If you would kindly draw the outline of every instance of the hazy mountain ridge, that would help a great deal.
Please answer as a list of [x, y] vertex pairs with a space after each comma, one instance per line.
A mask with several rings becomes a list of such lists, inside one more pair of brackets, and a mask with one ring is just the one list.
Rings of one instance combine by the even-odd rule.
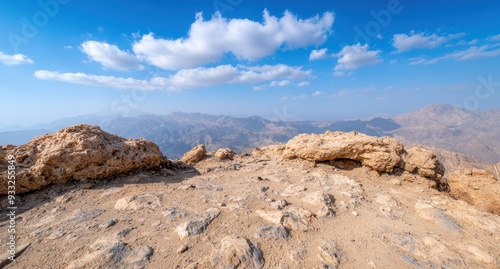
[[0, 132], [0, 144], [24, 144], [35, 136], [56, 131], [63, 127], [78, 123], [97, 124], [107, 131], [128, 138], [138, 138], [143, 137], [157, 143], [164, 154], [170, 158], [179, 158], [182, 154], [198, 144], [205, 144], [209, 151], [227, 147], [240, 152], [256, 147], [283, 143], [301, 133], [323, 133], [328, 130], [349, 132], [356, 131], [375, 136], [391, 136], [406, 143], [417, 143], [460, 153], [486, 163], [492, 164], [500, 162], [500, 127], [496, 124], [500, 116], [500, 110], [484, 111], [468, 111], [451, 106], [438, 104], [425, 107], [417, 111], [397, 116], [392, 119], [376, 118], [368, 121], [360, 120], [322, 122], [310, 121], [272, 121], [259, 117], [237, 118], [228, 116], [178, 112], [163, 116], [157, 115], [143, 115], [132, 117], [117, 117], [106, 121], [96, 116], [84, 116], [72, 118], [65, 118], [46, 125], [37, 125], [34, 130], [10, 132]]
[[394, 121], [398, 123], [401, 127], [391, 132], [391, 135], [405, 143], [417, 143], [461, 153], [490, 164], [500, 162], [500, 142], [497, 137], [500, 137], [500, 127], [497, 120], [500, 119], [500, 110], [482, 111], [469, 111], [446, 105], [431, 105], [414, 112], [404, 114], [394, 117]]

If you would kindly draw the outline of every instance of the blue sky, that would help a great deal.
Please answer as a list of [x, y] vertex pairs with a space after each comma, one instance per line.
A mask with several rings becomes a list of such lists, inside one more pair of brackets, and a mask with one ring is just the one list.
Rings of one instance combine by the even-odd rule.
[[433, 103], [451, 104], [474, 110], [499, 109], [500, 99], [500, 1], [418, 1], [402, 0], [372, 1], [313, 1], [293, 0], [285, 1], [231, 0], [139, 1], [48, 0], [32, 1], [5, 0], [0, 2], [0, 71], [1, 87], [0, 128], [14, 124], [25, 125], [48, 122], [63, 117], [95, 113], [128, 116], [140, 113], [166, 114], [177, 111], [242, 116], [256, 115], [279, 120], [303, 119], [322, 120], [366, 118], [378, 115], [386, 116], [412, 111]]

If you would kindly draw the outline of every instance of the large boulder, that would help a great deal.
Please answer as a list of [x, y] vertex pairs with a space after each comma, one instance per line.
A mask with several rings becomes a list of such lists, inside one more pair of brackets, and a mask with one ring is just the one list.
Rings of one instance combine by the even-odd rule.
[[184, 154], [181, 159], [181, 161], [187, 164], [200, 162], [199, 161], [206, 155], [206, 150], [205, 145], [201, 144], [200, 144]]
[[337, 159], [349, 159], [361, 162], [365, 166], [373, 169], [379, 172], [392, 172], [394, 168], [400, 166], [403, 149], [403, 144], [392, 138], [388, 137], [372, 137], [356, 132], [349, 133], [328, 131], [323, 134], [300, 134], [289, 141], [286, 145], [284, 153], [284, 157], [288, 159], [299, 158], [317, 162], [330, 161]]
[[417, 174], [425, 178], [436, 181], [440, 180], [443, 175], [445, 170], [443, 165], [439, 162], [436, 156], [433, 152], [422, 147], [414, 146], [406, 149], [406, 153], [403, 157], [404, 161], [404, 169], [410, 173]]
[[71, 180], [88, 179], [100, 179], [109, 177], [113, 175], [130, 172], [136, 170], [153, 168], [159, 166], [164, 158], [157, 145], [145, 139], [126, 139], [103, 131], [97, 126], [81, 124], [62, 129], [58, 132], [37, 137], [25, 145], [17, 146], [8, 145], [0, 147], [0, 156], [4, 157], [0, 161], [0, 194], [7, 194], [7, 157], [10, 155], [14, 156], [16, 164], [16, 193], [22, 193], [40, 189], [50, 184], [63, 183]]
[[447, 176], [451, 191], [450, 194], [453, 198], [465, 201], [474, 206], [484, 211], [495, 214], [500, 215], [500, 181], [497, 181], [490, 171], [477, 169], [468, 169], [470, 170], [459, 171]]

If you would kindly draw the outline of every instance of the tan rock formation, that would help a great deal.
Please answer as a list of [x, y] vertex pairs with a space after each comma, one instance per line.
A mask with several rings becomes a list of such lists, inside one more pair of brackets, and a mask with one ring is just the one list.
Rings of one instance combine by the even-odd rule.
[[404, 162], [404, 169], [410, 173], [417, 174], [423, 177], [433, 180], [439, 180], [444, 173], [444, 167], [441, 165], [436, 156], [433, 152], [422, 147], [415, 146], [406, 149], [407, 153], [403, 156]]
[[45, 135], [35, 138], [27, 144], [20, 146], [4, 146], [0, 148], [0, 156], [4, 157], [0, 162], [0, 194], [7, 194], [7, 180], [6, 171], [7, 163], [5, 158], [10, 155], [14, 155], [16, 162], [16, 193], [22, 193], [40, 189], [50, 184], [66, 182], [70, 180], [89, 179], [99, 179], [140, 169], [148, 169], [159, 166], [164, 158], [157, 145], [145, 139], [125, 139], [118, 136], [104, 132], [99, 127], [81, 124], [69, 127], [52, 134]]
[[201, 144], [200, 144], [189, 151], [185, 153], [181, 159], [181, 161], [187, 164], [193, 163], [197, 163], [198, 162], [205, 156], [206, 152], [205, 145]]
[[339, 159], [349, 159], [361, 162], [365, 166], [380, 172], [392, 172], [394, 168], [400, 165], [403, 148], [403, 144], [392, 138], [386, 137], [372, 137], [356, 132], [349, 133], [328, 131], [324, 134], [310, 134], [301, 134], [290, 140], [286, 145], [284, 157], [288, 159], [299, 158], [318, 162]]
[[473, 169], [456, 172], [448, 176], [448, 180], [451, 190], [450, 194], [453, 198], [465, 201], [484, 211], [495, 214], [500, 215], [500, 182], [496, 180], [492, 173], [486, 170]]
[[219, 160], [232, 160], [236, 154], [235, 152], [228, 148], [222, 148], [224, 149], [219, 149], [214, 153], [214, 157], [218, 159]]

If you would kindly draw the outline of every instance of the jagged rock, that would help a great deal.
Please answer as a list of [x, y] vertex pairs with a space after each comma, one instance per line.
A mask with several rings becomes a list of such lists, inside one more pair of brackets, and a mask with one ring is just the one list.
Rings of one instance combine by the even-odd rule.
[[86, 255], [76, 260], [72, 261], [67, 265], [66, 269], [89, 268], [126, 268], [137, 269], [144, 268], [149, 264], [149, 259], [153, 254], [153, 248], [146, 246], [140, 246], [133, 248], [120, 241], [99, 240], [91, 246], [91, 251]]
[[475, 169], [459, 171], [452, 174], [447, 177], [450, 188], [451, 189], [450, 194], [453, 198], [465, 201], [470, 204], [484, 211], [495, 214], [500, 215], [500, 182], [496, 180], [492, 173], [490, 171]]
[[[37, 137], [28, 143], [19, 147], [9, 146], [0, 148], [0, 155], [4, 156], [13, 155], [16, 161], [16, 193], [22, 193], [41, 189], [49, 184], [64, 183], [70, 180], [89, 179], [100, 179], [140, 169], [149, 169], [159, 166], [164, 158], [157, 145], [145, 139], [125, 139], [118, 136], [104, 132], [97, 126], [81, 124], [65, 128], [55, 133]], [[6, 169], [2, 169], [6, 165], [6, 161], [3, 157], [0, 161], [0, 194], [7, 194], [7, 182]]]
[[275, 224], [281, 224], [283, 221], [284, 213], [281, 211], [272, 211], [256, 210], [256, 213], [263, 219]]
[[282, 239], [287, 238], [289, 234], [288, 230], [284, 227], [280, 225], [278, 226], [263, 226], [258, 228], [255, 235], [256, 238], [273, 239]]
[[205, 156], [206, 152], [205, 145], [201, 144], [200, 144], [184, 154], [181, 159], [181, 161], [187, 164], [193, 163], [197, 163], [198, 162]]
[[319, 207], [319, 208], [316, 213], [316, 216], [321, 217], [330, 217], [335, 215], [334, 204], [334, 200], [333, 196], [323, 191], [316, 191], [318, 192], [313, 192], [306, 195], [301, 199], [306, 202]]
[[335, 242], [331, 241], [324, 241], [321, 246], [318, 247], [319, 251], [319, 255], [322, 262], [327, 265], [332, 266], [335, 268], [343, 262], [347, 260], [346, 259], [342, 253], [340, 251], [338, 246]]
[[361, 162], [365, 166], [373, 169], [379, 172], [391, 172], [400, 165], [401, 159], [400, 155], [403, 153], [403, 144], [392, 138], [386, 137], [372, 137], [356, 132], [349, 133], [328, 131], [324, 134], [310, 134], [301, 134], [288, 141], [284, 153], [284, 157], [288, 159], [299, 158], [317, 162], [328, 161], [332, 161], [336, 159], [349, 159]]
[[196, 218], [189, 221], [181, 224], [176, 227], [176, 231], [180, 238], [182, 239], [186, 237], [201, 233], [207, 229], [209, 224], [217, 217], [218, 217], [221, 212], [219, 209], [214, 208], [210, 208], [201, 214]]
[[236, 153], [232, 151], [228, 148], [222, 148], [224, 149], [219, 149], [215, 152], [213, 156], [219, 160], [232, 160], [236, 154]]
[[292, 207], [288, 207], [286, 211], [269, 211], [257, 210], [256, 212], [259, 216], [268, 221], [275, 224], [281, 224], [287, 228], [293, 231], [307, 231], [309, 227], [308, 226], [311, 221], [313, 217], [312, 213], [306, 210], [300, 208]]
[[135, 210], [148, 208], [153, 209], [161, 207], [160, 199], [156, 194], [150, 193], [144, 193], [146, 194], [135, 195], [128, 197], [120, 199], [116, 202], [114, 208], [117, 210]]
[[293, 231], [306, 231], [309, 229], [309, 225], [312, 220], [313, 216], [314, 215], [310, 212], [306, 210], [299, 208], [293, 207], [289, 207], [285, 213], [283, 219], [283, 226]]
[[410, 173], [417, 174], [425, 178], [437, 181], [440, 180], [444, 173], [444, 167], [438, 160], [435, 154], [429, 150], [422, 147], [415, 146], [406, 149], [406, 153], [403, 157], [404, 161], [404, 169]]
[[227, 236], [221, 240], [221, 245], [220, 249], [214, 251], [212, 255], [203, 259], [203, 260], [192, 265], [188, 268], [202, 268], [225, 269], [229, 268], [250, 269], [259, 269], [264, 267], [264, 259], [263, 254], [258, 245], [247, 239], [233, 236]]

